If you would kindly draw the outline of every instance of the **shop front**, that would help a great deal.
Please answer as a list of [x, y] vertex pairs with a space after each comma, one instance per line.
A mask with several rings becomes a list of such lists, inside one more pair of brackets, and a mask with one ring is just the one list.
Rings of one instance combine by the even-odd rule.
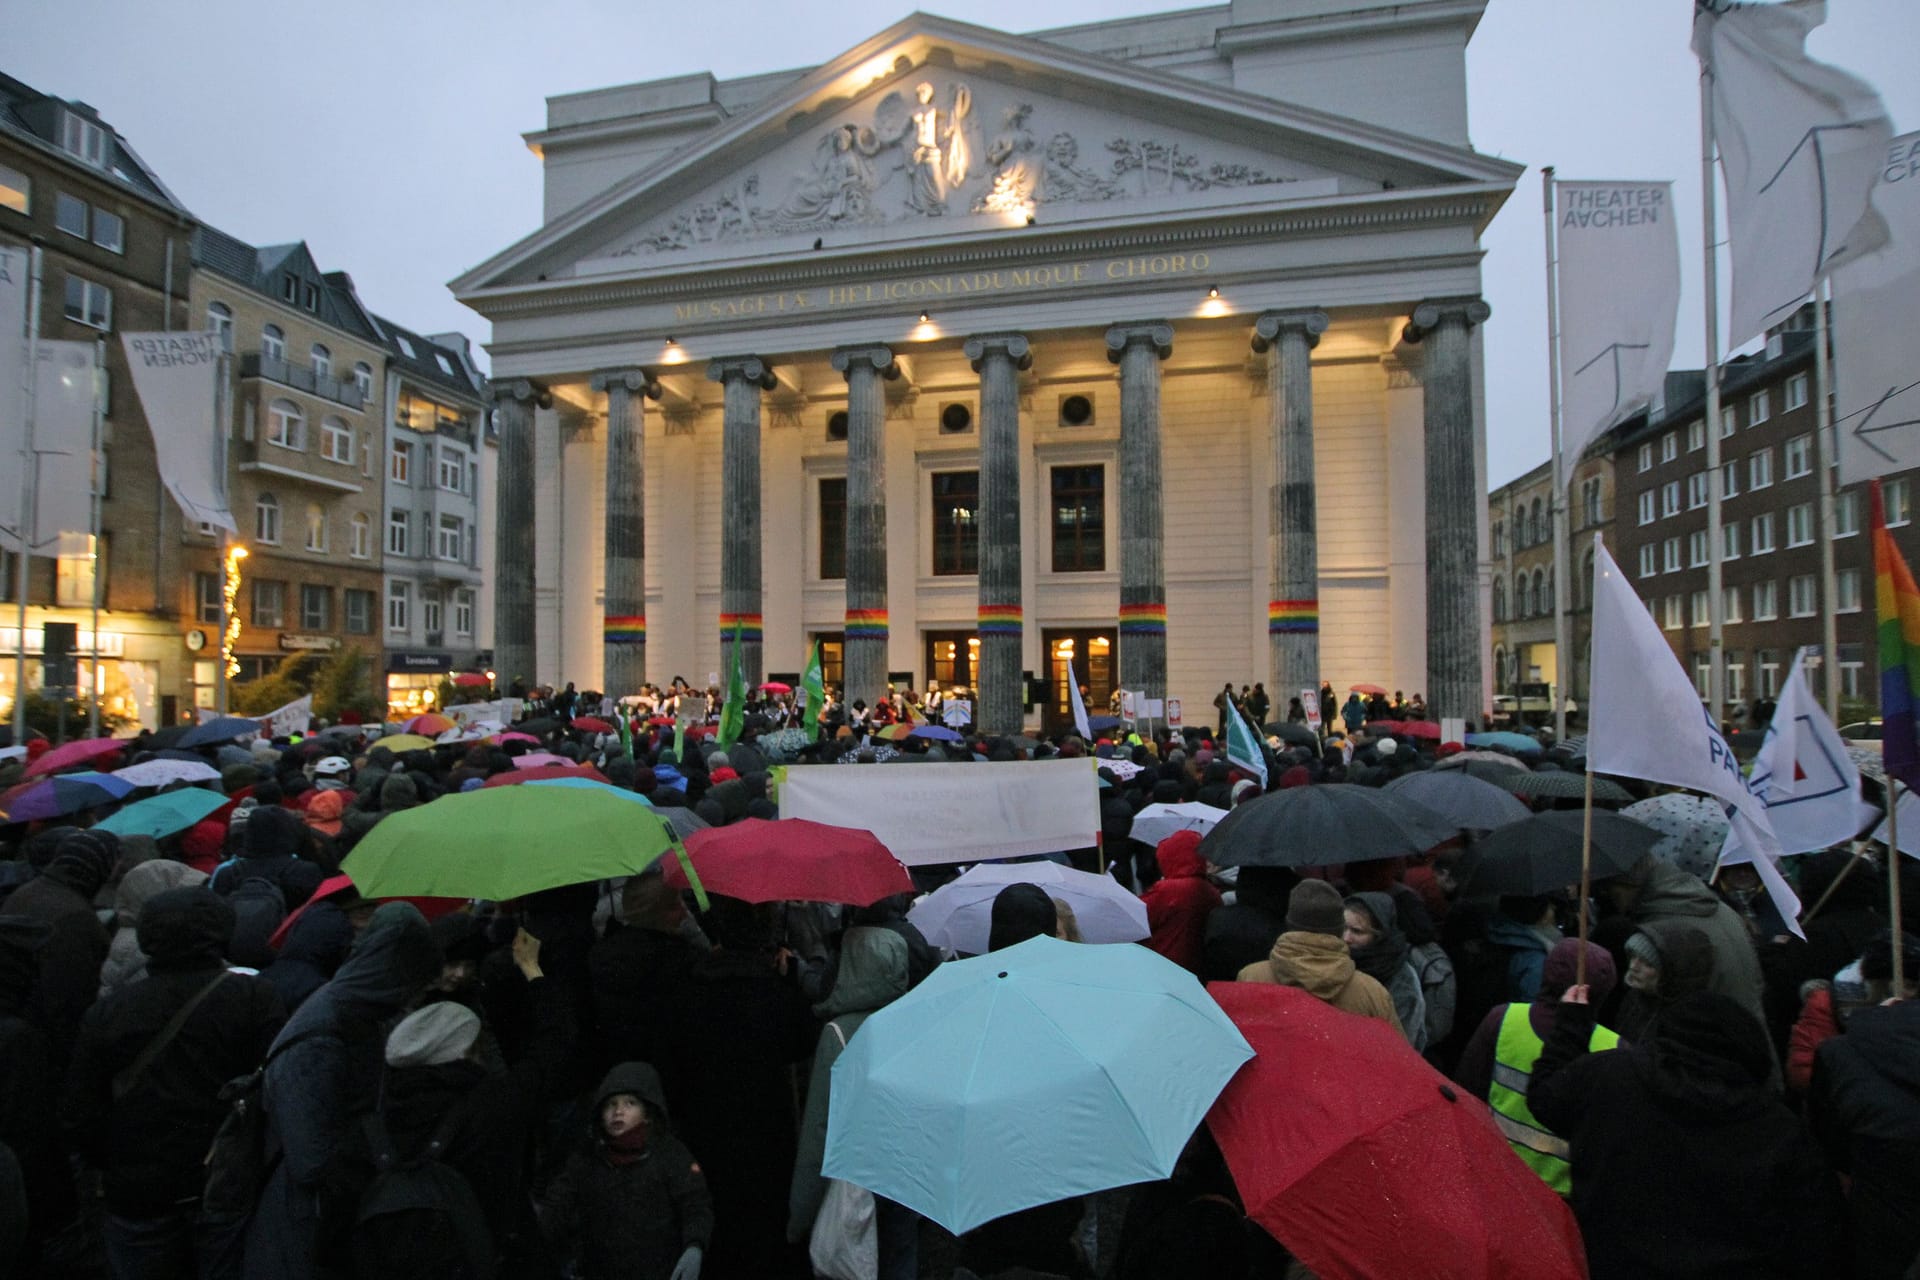
[[454, 670], [452, 653], [443, 651], [389, 651], [387, 655], [387, 698], [389, 718], [408, 716], [434, 710], [438, 701], [438, 687]]
[[[102, 713], [115, 728], [131, 732], [137, 727], [160, 728], [167, 705], [175, 699], [161, 697], [163, 663], [180, 645], [176, 635], [161, 636], [102, 627], [99, 634], [97, 672], [92, 628], [84, 623], [75, 624], [75, 698], [91, 699], [98, 689]], [[21, 676], [19, 627], [0, 628], [0, 722], [10, 722]], [[63, 621], [50, 612], [44, 619], [30, 619], [26, 632], [25, 690], [30, 699], [42, 696], [44, 688], [45, 621]]]

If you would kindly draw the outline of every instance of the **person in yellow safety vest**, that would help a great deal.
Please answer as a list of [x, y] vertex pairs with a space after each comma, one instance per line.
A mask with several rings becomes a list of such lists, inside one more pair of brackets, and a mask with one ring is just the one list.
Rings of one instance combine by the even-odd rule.
[[[1529, 1109], [1527, 1097], [1532, 1073], [1559, 1009], [1561, 994], [1574, 983], [1580, 947], [1587, 947], [1587, 980], [1596, 1008], [1616, 984], [1617, 974], [1610, 953], [1597, 945], [1569, 937], [1556, 944], [1545, 961], [1540, 989], [1533, 1003], [1502, 1004], [1491, 1010], [1465, 1046], [1455, 1072], [1455, 1080], [1489, 1102], [1496, 1123], [1517, 1154], [1559, 1195], [1571, 1193], [1569, 1153], [1565, 1140], [1548, 1130]], [[1614, 1048], [1621, 1042], [1617, 1033], [1596, 1025], [1588, 1043], [1591, 1052]]]

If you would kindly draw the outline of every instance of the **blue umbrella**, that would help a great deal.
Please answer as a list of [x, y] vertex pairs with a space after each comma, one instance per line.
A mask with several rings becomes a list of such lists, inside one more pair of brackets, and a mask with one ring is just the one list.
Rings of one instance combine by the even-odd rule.
[[1088, 729], [1096, 734], [1113, 730], [1119, 728], [1120, 722], [1118, 717], [1107, 715], [1097, 715], [1088, 717]]
[[1254, 1051], [1225, 1015], [1188, 972], [1142, 946], [1069, 943], [1040, 936], [1005, 950], [942, 965], [917, 988], [867, 1019], [834, 1066], [824, 1172], [907, 1205], [956, 1234], [1020, 1209], [1117, 1186], [1164, 1179], [1216, 1096]]
[[131, 783], [107, 774], [84, 771], [51, 777], [21, 789], [7, 806], [7, 821], [25, 822], [69, 815], [117, 801], [135, 789]]
[[913, 727], [908, 736], [918, 738], [952, 742], [960, 742], [964, 740], [962, 735], [952, 729], [936, 724], [922, 724]]
[[218, 717], [189, 729], [174, 746], [181, 748], [187, 748], [231, 742], [243, 737], [252, 738], [258, 736], [261, 726], [260, 720], [232, 717]]
[[139, 835], [159, 839], [187, 829], [227, 804], [227, 796], [197, 786], [156, 795], [129, 805], [95, 825], [97, 829], [124, 836]]
[[1466, 735], [1466, 746], [1479, 748], [1498, 747], [1519, 754], [1540, 754], [1544, 748], [1539, 740], [1523, 734], [1499, 731]]
[[533, 780], [523, 785], [532, 786], [546, 786], [576, 789], [588, 789], [610, 793], [621, 799], [631, 801], [652, 808], [651, 803], [643, 794], [590, 778], [578, 777], [557, 777]]

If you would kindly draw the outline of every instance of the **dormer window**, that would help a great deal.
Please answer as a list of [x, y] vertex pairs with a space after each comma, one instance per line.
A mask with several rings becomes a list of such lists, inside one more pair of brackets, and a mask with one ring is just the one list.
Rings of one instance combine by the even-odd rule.
[[447, 356], [437, 351], [435, 355], [436, 362], [443, 373], [450, 377], [454, 375], [454, 371]]
[[107, 161], [105, 131], [98, 125], [69, 110], [65, 113], [62, 140], [63, 149], [92, 167], [104, 169]]
[[297, 303], [299, 295], [299, 282], [294, 276], [288, 275], [283, 278], [282, 292], [284, 300], [290, 303]]
[[303, 288], [303, 304], [308, 311], [317, 313], [318, 307], [318, 292], [316, 286], [308, 282]]
[[405, 355], [410, 359], [417, 358], [415, 349], [408, 336], [396, 332], [395, 336], [399, 346]]

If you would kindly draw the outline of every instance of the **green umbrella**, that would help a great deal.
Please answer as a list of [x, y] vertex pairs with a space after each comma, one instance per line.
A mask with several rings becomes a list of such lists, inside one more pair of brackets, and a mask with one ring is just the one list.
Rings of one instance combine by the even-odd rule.
[[146, 836], [157, 840], [187, 829], [227, 804], [227, 796], [202, 788], [194, 787], [159, 794], [128, 805], [97, 824], [96, 829], [122, 836]]
[[365, 898], [430, 896], [503, 901], [550, 888], [639, 873], [671, 848], [685, 861], [685, 851], [667, 824], [651, 810], [597, 790], [523, 786], [482, 789], [450, 796], [384, 817], [347, 857], [341, 867]]

